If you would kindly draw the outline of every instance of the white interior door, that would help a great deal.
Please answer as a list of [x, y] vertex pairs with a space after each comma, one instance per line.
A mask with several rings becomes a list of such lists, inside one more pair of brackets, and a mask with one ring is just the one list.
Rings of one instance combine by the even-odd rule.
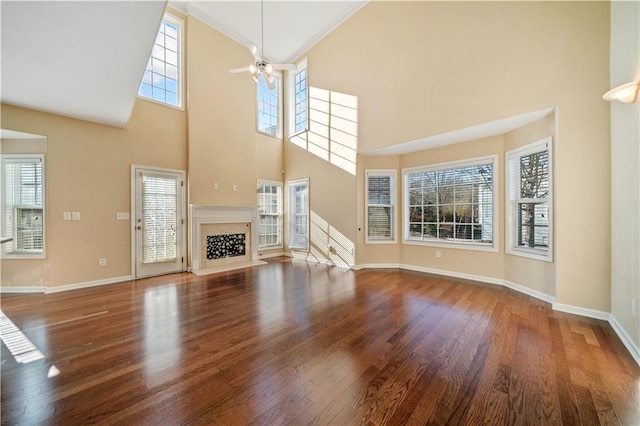
[[184, 239], [183, 196], [183, 172], [178, 172], [140, 168], [134, 168], [135, 182], [135, 208], [133, 218], [135, 241], [135, 274], [136, 278], [182, 271], [184, 262], [183, 243]]

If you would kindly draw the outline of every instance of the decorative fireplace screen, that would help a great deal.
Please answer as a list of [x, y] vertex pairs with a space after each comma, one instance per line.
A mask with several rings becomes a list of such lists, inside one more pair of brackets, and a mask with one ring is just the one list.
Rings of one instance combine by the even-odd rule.
[[206, 238], [206, 255], [208, 260], [218, 259], [232, 257], [242, 256], [246, 255], [246, 234], [242, 233], [242, 234], [208, 235]]

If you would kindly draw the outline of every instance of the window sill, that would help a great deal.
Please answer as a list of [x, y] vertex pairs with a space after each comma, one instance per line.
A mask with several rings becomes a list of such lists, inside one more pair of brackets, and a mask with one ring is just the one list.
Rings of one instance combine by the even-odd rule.
[[394, 245], [398, 243], [399, 242], [395, 239], [383, 240], [372, 240], [366, 239], [364, 244], [377, 245]]
[[530, 250], [518, 248], [518, 249], [513, 248], [506, 250], [506, 254], [530, 259], [549, 263], [553, 262], [552, 252], [546, 252], [535, 250]]
[[3, 253], [0, 257], [3, 260], [41, 260], [46, 259], [46, 254], [39, 254], [17, 253]]
[[145, 101], [154, 104], [167, 107], [176, 110], [184, 112], [185, 110], [184, 106], [176, 106], [163, 102], [137, 95], [137, 99]]
[[432, 242], [424, 241], [408, 240], [404, 239], [402, 242], [403, 245], [411, 245], [427, 247], [441, 248], [452, 249], [456, 249], [487, 252], [496, 253], [499, 251], [497, 245], [475, 245], [462, 243], [458, 243], [450, 242], [452, 243], [442, 242]]

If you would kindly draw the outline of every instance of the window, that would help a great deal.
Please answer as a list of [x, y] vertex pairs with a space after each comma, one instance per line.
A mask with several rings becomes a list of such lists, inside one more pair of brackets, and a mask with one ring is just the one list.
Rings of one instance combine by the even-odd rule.
[[495, 220], [497, 216], [494, 208], [496, 204], [494, 186], [496, 172], [495, 168], [496, 156], [465, 161], [404, 170], [405, 227], [404, 234], [406, 243], [424, 243], [453, 244], [469, 248], [487, 248], [495, 250]]
[[259, 218], [258, 241], [258, 248], [262, 249], [282, 247], [282, 205], [283, 201], [282, 187], [282, 183], [258, 180], [258, 212]]
[[309, 182], [307, 179], [289, 182], [289, 240], [288, 244], [291, 249], [309, 250], [308, 240], [309, 236], [309, 201], [308, 192]]
[[508, 200], [507, 209], [508, 224], [507, 229], [507, 253], [551, 261], [552, 257], [552, 225], [551, 192], [552, 188], [551, 171], [551, 137], [514, 150], [507, 152], [507, 196]]
[[395, 201], [395, 186], [396, 174], [394, 170], [371, 170], [366, 172], [365, 191], [367, 195], [366, 220], [366, 229], [367, 243], [382, 242], [395, 242], [395, 213], [394, 209]]
[[2, 201], [2, 237], [12, 237], [12, 241], [3, 245], [4, 254], [8, 257], [44, 257], [45, 229], [44, 204], [45, 199], [44, 172], [44, 155], [2, 155], [2, 161], [3, 194]]
[[264, 76], [259, 79], [257, 86], [257, 131], [277, 138], [281, 138], [281, 107], [280, 103], [281, 95], [281, 90], [280, 77], [277, 73], [272, 73], [273, 82], [275, 86], [274, 89], [270, 90], [265, 80]]
[[182, 21], [166, 13], [163, 19], [155, 42], [153, 46], [152, 53], [144, 73], [143, 79], [138, 92], [139, 96], [180, 108], [182, 104], [181, 75], [182, 27]]
[[308, 85], [307, 58], [297, 64], [297, 69], [289, 72], [289, 85], [288, 89], [289, 97], [289, 113], [288, 117], [290, 125], [289, 132], [290, 136], [309, 130], [308, 121], [309, 117], [308, 112]]

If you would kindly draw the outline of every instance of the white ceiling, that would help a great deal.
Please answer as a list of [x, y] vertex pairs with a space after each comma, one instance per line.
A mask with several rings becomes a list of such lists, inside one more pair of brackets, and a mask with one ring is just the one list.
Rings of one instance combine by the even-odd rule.
[[402, 155], [438, 147], [443, 146], [500, 135], [506, 133], [534, 122], [554, 112], [556, 107], [551, 107], [543, 109], [473, 126], [406, 142], [361, 153], [362, 155], [371, 156], [396, 155]]
[[[14, 1], [1, 0], [0, 4], [2, 45], [0, 100], [4, 103], [119, 127], [126, 127], [136, 98], [139, 85], [166, 5], [165, 1]], [[296, 58], [367, 3], [366, 0], [316, 1], [268, 1], [264, 2], [264, 44], [267, 56], [274, 62], [285, 62]], [[261, 3], [254, 1], [179, 1], [169, 3], [174, 8], [194, 16], [241, 43], [252, 41], [261, 48]]]
[[[170, 1], [169, 6], [195, 17], [242, 44], [249, 42], [255, 43], [261, 53], [269, 58], [272, 62], [283, 63], [293, 61], [365, 5], [368, 0], [317, 0], [277, 1], [267, 0], [262, 3], [258, 1]], [[263, 42], [265, 52], [261, 51]]]
[[137, 92], [165, 7], [165, 1], [124, 1], [120, 2], [60, 1], [2, 1], [0, 5], [2, 29], [1, 102], [120, 127], [126, 126], [136, 98]]

